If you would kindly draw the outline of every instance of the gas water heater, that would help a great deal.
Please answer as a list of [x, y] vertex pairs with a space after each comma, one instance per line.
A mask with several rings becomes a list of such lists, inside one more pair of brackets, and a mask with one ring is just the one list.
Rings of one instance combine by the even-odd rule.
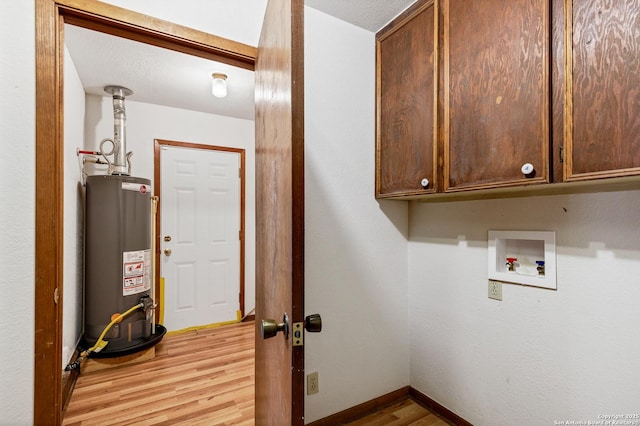
[[114, 138], [101, 140], [96, 162], [108, 165], [107, 175], [92, 175], [86, 177], [85, 234], [84, 334], [80, 345], [85, 356], [104, 357], [122, 356], [142, 350], [159, 342], [167, 329], [154, 322], [152, 240], [152, 204], [149, 179], [130, 176], [131, 169], [130, 154], [126, 152], [126, 128], [125, 97], [132, 94], [131, 90], [118, 86], [107, 86], [104, 90], [113, 96], [114, 121]]

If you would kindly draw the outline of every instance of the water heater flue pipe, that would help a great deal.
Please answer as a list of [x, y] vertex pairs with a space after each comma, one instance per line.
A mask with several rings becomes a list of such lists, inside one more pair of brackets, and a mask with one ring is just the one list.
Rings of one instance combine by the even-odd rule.
[[125, 97], [133, 94], [133, 90], [120, 86], [105, 86], [104, 91], [111, 94], [113, 99], [114, 125], [113, 152], [113, 162], [110, 166], [110, 174], [115, 175], [130, 175], [130, 169], [129, 158], [131, 153], [126, 153], [126, 122]]

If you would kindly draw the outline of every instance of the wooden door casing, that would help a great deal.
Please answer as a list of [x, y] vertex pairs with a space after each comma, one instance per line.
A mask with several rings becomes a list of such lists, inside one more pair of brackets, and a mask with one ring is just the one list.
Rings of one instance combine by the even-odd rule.
[[[507, 2], [500, 0], [444, 0], [443, 38], [444, 60], [444, 191], [455, 191], [549, 182], [549, 103], [550, 93], [548, 57], [550, 31], [549, 0], [519, 0]], [[532, 163], [536, 172], [534, 177], [525, 177], [520, 170], [523, 163]]]
[[[433, 0], [422, 1], [416, 3], [376, 35], [376, 86], [377, 96], [376, 167], [376, 197], [423, 194], [436, 192], [438, 188], [437, 174], [437, 81], [438, 77], [437, 20], [437, 9]], [[425, 187], [421, 184], [425, 177], [430, 183]]]
[[589, 0], [565, 0], [567, 32], [565, 51], [567, 58], [567, 93], [565, 119], [565, 181], [608, 177], [640, 175], [640, 47], [637, 30], [640, 26], [640, 3], [635, 0], [619, 0], [608, 2]]
[[284, 313], [288, 315], [290, 324], [304, 321], [304, 164], [303, 7], [303, 0], [268, 0], [255, 66], [256, 96], [256, 374], [256, 425], [304, 425], [304, 350], [303, 346], [293, 347], [291, 337], [285, 339], [283, 333], [264, 341], [260, 334], [260, 320], [273, 319], [281, 323]]
[[60, 304], [64, 303], [64, 291], [62, 279], [63, 257], [62, 241], [63, 205], [63, 142], [63, 101], [61, 91], [63, 84], [62, 64], [64, 51], [63, 24], [67, 23], [165, 48], [214, 60], [252, 70], [257, 50], [253, 47], [95, 0], [35, 0], [36, 88], [36, 185], [39, 189], [36, 194], [35, 231], [35, 256], [34, 389], [33, 424], [60, 424], [63, 406], [61, 371], [62, 353], [61, 307], [54, 302], [54, 294], [60, 294]]

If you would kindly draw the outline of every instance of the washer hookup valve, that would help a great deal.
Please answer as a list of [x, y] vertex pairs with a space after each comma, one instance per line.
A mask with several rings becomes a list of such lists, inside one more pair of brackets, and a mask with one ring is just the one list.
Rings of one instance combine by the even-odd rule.
[[507, 258], [506, 259], [506, 265], [508, 269], [509, 272], [515, 272], [515, 268], [517, 264], [517, 258], [509, 257]]

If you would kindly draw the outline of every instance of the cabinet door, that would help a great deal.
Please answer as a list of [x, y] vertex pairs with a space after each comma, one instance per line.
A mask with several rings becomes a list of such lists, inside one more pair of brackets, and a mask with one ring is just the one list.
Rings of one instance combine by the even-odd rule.
[[[548, 182], [549, 170], [549, 38], [550, 34], [549, 0], [444, 0], [443, 12], [444, 16], [444, 191], [456, 191]], [[526, 175], [521, 171], [523, 164], [533, 165], [534, 172]]]
[[[376, 35], [377, 57], [377, 94], [376, 167], [376, 197], [381, 198], [395, 196], [424, 194], [437, 190], [436, 173], [436, 126], [435, 122], [436, 86], [436, 15], [433, 1], [421, 1]], [[428, 184], [423, 187], [423, 179], [428, 179]]]
[[568, 97], [565, 101], [565, 180], [579, 180], [640, 174], [640, 3], [636, 0], [567, 0], [568, 32], [573, 41], [565, 46], [568, 63], [573, 65], [567, 74]]

